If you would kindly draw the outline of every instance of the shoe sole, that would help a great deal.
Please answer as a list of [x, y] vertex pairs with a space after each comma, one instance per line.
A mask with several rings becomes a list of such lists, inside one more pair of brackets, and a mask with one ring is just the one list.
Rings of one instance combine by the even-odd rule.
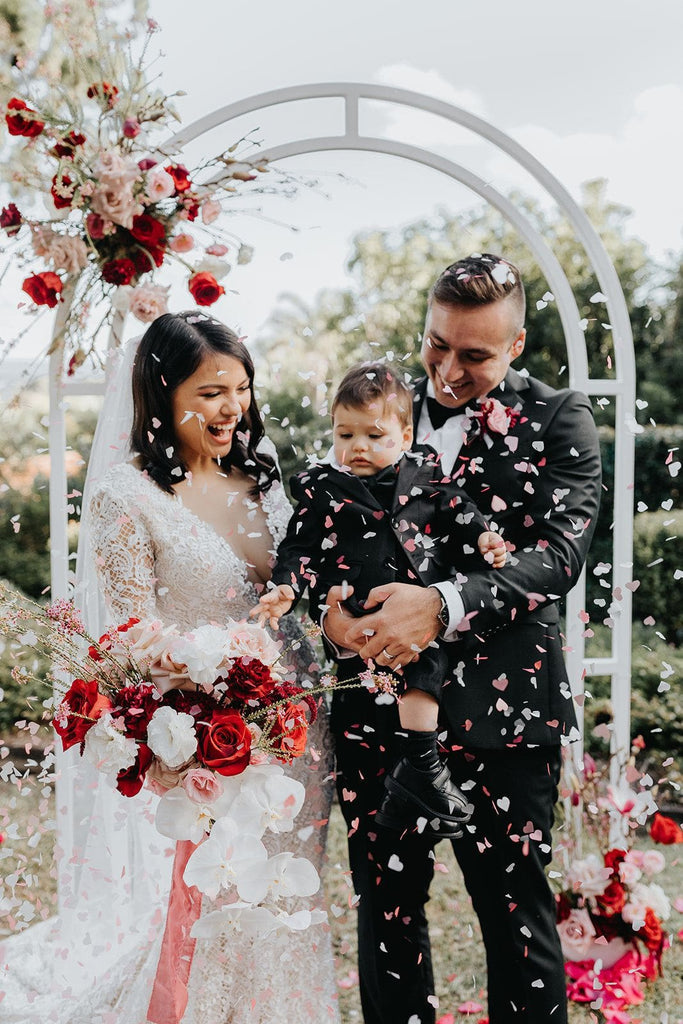
[[[428, 823], [420, 834], [435, 838], [461, 838], [463, 834], [463, 826], [471, 819], [471, 811], [464, 817], [449, 816], [438, 814], [389, 775], [386, 781], [386, 788], [392, 800], [397, 806], [396, 812], [398, 820], [390, 814], [378, 809], [374, 820], [380, 825], [400, 832], [415, 826], [417, 817], [424, 817]], [[436, 830], [430, 823], [436, 819], [444, 826]]]

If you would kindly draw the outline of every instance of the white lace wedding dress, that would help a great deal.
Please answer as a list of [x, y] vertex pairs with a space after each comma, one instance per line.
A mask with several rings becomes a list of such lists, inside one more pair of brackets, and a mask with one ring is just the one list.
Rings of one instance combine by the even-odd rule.
[[[112, 467], [98, 485], [91, 504], [92, 545], [112, 622], [123, 622], [130, 616], [157, 617], [186, 631], [203, 622], [243, 618], [257, 601], [257, 592], [248, 578], [247, 567], [226, 541], [182, 503], [182, 499], [163, 491], [129, 462]], [[293, 1020], [305, 1024], [336, 1024], [338, 1016], [329, 928], [318, 924], [302, 932], [273, 936], [255, 942], [240, 934], [197, 941], [188, 982], [188, 1002], [181, 1024], [279, 1024]], [[78, 1024], [145, 1024], [164, 928], [162, 907], [130, 953], [118, 959], [86, 994], [75, 999], [56, 997], [36, 1015], [40, 1003], [27, 977], [23, 987], [10, 977], [4, 980], [5, 998], [0, 1009], [0, 1018], [18, 1024], [39, 1020]], [[333, 784], [331, 746], [324, 710], [309, 731], [309, 753], [285, 769], [306, 786], [306, 801], [292, 832], [263, 839], [272, 854], [280, 848], [309, 859], [321, 870]], [[267, 549], [274, 549], [284, 535], [291, 510], [281, 485], [276, 482], [260, 501], [270, 536], [263, 539]], [[287, 661], [296, 665], [298, 676], [311, 678], [315, 672], [313, 651], [293, 618], [284, 618], [281, 625], [288, 643], [301, 641]], [[291, 902], [287, 909], [322, 906], [322, 893], [306, 901]], [[213, 911], [221, 903], [203, 898], [202, 913]]]

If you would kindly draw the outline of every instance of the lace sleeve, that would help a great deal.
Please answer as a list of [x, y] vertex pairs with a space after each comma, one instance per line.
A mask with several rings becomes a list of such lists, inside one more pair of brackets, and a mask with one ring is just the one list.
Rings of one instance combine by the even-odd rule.
[[99, 582], [107, 605], [119, 621], [134, 615], [140, 618], [156, 618], [155, 565], [153, 542], [145, 523], [123, 500], [106, 490], [100, 490], [94, 496], [90, 506], [91, 541]]
[[[273, 539], [274, 547], [277, 548], [286, 535], [287, 526], [292, 515], [292, 508], [281, 481], [276, 481], [262, 498], [262, 506], [267, 516], [269, 530]], [[272, 456], [279, 471], [279, 462], [275, 445], [269, 437], [264, 436], [259, 443], [258, 450]]]

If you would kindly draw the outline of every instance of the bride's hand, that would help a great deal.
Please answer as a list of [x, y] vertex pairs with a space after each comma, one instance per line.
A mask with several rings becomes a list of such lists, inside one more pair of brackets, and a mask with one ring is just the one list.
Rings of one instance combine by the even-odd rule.
[[281, 584], [261, 595], [259, 604], [252, 608], [249, 613], [250, 617], [258, 618], [258, 624], [262, 627], [267, 618], [271, 629], [277, 631], [280, 617], [289, 611], [295, 598], [294, 588], [286, 584]]

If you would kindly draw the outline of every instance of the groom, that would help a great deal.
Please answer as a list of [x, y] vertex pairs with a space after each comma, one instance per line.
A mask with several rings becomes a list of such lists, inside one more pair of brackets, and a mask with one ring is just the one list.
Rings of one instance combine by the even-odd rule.
[[[588, 398], [580, 393], [552, 388], [510, 367], [525, 347], [525, 297], [519, 270], [503, 259], [486, 253], [461, 260], [444, 270], [430, 293], [421, 357], [428, 377], [415, 387], [415, 441], [432, 445], [441, 455], [444, 472], [455, 477], [506, 541], [511, 554], [505, 569], [473, 571], [461, 584], [446, 582], [427, 588], [395, 583], [376, 588], [370, 595], [379, 611], [358, 620], [344, 615], [339, 588], [330, 589], [324, 630], [341, 655], [353, 649], [382, 668], [404, 665], [438, 635], [449, 641], [451, 674], [443, 690], [439, 738], [453, 779], [475, 807], [469, 827], [453, 847], [481, 926], [487, 957], [490, 1024], [566, 1022], [565, 978], [552, 897], [544, 871], [551, 858], [551, 829], [560, 770], [560, 745], [577, 735], [575, 714], [563, 658], [558, 602], [577, 581], [586, 557], [598, 509], [601, 479], [598, 441]], [[398, 761], [396, 707], [376, 702], [366, 690], [335, 693], [332, 722], [337, 747], [339, 800], [348, 825], [350, 861], [359, 902], [359, 968], [365, 1024], [432, 1024], [436, 1008], [425, 907], [434, 868], [433, 843], [412, 831], [393, 831], [375, 824], [375, 814], [385, 798], [384, 779]]]

